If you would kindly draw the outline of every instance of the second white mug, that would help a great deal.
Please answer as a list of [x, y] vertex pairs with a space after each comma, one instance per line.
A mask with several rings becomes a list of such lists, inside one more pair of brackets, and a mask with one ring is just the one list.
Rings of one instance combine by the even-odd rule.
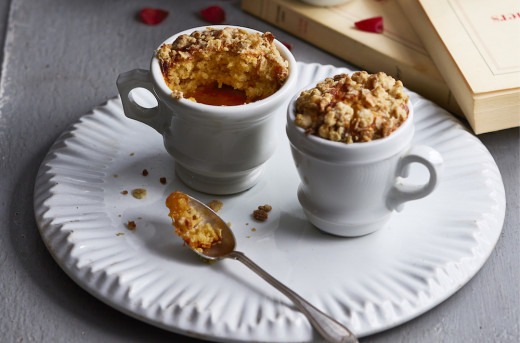
[[[394, 132], [386, 137], [367, 142], [347, 144], [328, 140], [306, 133], [305, 130], [295, 125], [295, 102], [299, 95], [298, 93], [292, 100], [288, 108], [286, 130], [295, 164], [301, 180], [298, 190], [298, 198], [309, 220], [321, 230], [339, 236], [352, 237], [365, 235], [380, 229], [385, 226], [394, 211], [401, 211], [404, 202], [421, 198], [431, 193], [437, 185], [442, 172], [443, 160], [438, 151], [426, 146], [410, 146], [414, 133], [412, 102], [408, 102], [409, 112], [407, 120]], [[423, 185], [408, 184], [402, 177], [406, 177], [411, 163], [423, 164], [429, 170], [429, 180]], [[311, 85], [304, 89], [315, 87]]]

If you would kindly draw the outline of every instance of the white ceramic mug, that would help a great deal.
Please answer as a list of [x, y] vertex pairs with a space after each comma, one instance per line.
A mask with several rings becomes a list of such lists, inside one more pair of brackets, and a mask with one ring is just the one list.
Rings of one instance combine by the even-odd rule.
[[[421, 198], [430, 194], [438, 184], [443, 165], [443, 159], [436, 150], [423, 145], [410, 147], [414, 133], [413, 106], [409, 101], [409, 118], [395, 131], [387, 137], [368, 142], [347, 144], [328, 140], [308, 134], [294, 123], [295, 116], [294, 107], [299, 92], [291, 101], [288, 108], [286, 130], [290, 143], [293, 156], [301, 181], [298, 191], [298, 198], [308, 219], [321, 230], [338, 236], [353, 237], [368, 234], [384, 227], [390, 218], [393, 211], [401, 211], [404, 202]], [[423, 185], [408, 184], [402, 177], [407, 177], [410, 163], [418, 163], [423, 165], [429, 170], [429, 180]], [[305, 89], [314, 88], [313, 84]]]
[[[157, 55], [153, 55], [149, 70], [136, 69], [119, 75], [117, 85], [121, 98], [125, 115], [150, 126], [163, 136], [165, 148], [175, 159], [175, 172], [184, 183], [197, 190], [213, 194], [231, 194], [247, 190], [258, 182], [264, 164], [272, 155], [276, 146], [276, 135], [274, 111], [287, 100], [292, 91], [297, 75], [296, 62], [289, 50], [281, 43], [275, 39], [274, 44], [283, 58], [289, 62], [289, 76], [279, 90], [267, 98], [246, 104], [234, 106], [216, 106], [196, 103], [187, 99], [176, 99], [171, 96], [172, 91], [168, 87], [163, 77]], [[143, 87], [154, 96], [158, 105], [149, 109], [138, 104], [132, 95], [132, 90]], [[178, 36], [206, 29], [206, 27], [197, 27], [179, 33], [169, 38], [160, 45], [172, 43]], [[249, 32], [259, 32], [248, 28], [238, 27]], [[217, 25], [212, 28], [234, 27]]]

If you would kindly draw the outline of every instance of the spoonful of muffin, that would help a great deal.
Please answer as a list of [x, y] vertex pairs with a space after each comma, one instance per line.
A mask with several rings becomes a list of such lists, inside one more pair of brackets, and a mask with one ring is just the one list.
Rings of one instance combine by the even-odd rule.
[[167, 198], [166, 205], [170, 210], [169, 215], [172, 219], [175, 231], [195, 253], [208, 260], [215, 261], [225, 258], [233, 259], [239, 261], [257, 274], [290, 299], [294, 304], [308, 319], [312, 325], [327, 341], [337, 343], [354, 343], [358, 341], [351, 331], [345, 326], [321, 311], [269, 274], [247, 257], [244, 253], [235, 250], [236, 246], [236, 241], [232, 231], [222, 218], [204, 204], [184, 193], [176, 191]]

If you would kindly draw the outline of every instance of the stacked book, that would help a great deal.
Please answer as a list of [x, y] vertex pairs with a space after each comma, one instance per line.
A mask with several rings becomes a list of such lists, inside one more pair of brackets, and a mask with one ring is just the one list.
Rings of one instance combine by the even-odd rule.
[[[241, 0], [243, 9], [369, 72], [383, 71], [402, 81], [406, 86], [455, 114], [464, 116], [476, 134], [520, 126], [520, 8], [516, 0], [351, 0], [341, 5], [325, 7], [316, 7], [299, 0]], [[384, 27], [383, 33], [364, 32], [356, 28], [355, 23], [362, 20], [382, 16]]]

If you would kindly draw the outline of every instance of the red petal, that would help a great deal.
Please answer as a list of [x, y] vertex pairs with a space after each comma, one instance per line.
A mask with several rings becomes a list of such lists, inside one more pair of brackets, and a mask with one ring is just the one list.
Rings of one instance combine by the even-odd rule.
[[143, 8], [140, 12], [140, 16], [143, 22], [147, 24], [148, 25], [157, 25], [163, 21], [168, 16], [169, 12], [161, 9], [149, 8]]
[[282, 41], [281, 43], [286, 47], [287, 47], [289, 51], [292, 51], [293, 47], [293, 45], [289, 43]]
[[383, 19], [380, 15], [379, 17], [375, 17], [355, 22], [355, 25], [359, 30], [369, 32], [378, 33], [382, 33], [383, 31]]
[[210, 7], [200, 10], [200, 12], [204, 19], [210, 22], [210, 23], [217, 24], [223, 23], [226, 19], [226, 15], [224, 10], [219, 6], [210, 6]]

